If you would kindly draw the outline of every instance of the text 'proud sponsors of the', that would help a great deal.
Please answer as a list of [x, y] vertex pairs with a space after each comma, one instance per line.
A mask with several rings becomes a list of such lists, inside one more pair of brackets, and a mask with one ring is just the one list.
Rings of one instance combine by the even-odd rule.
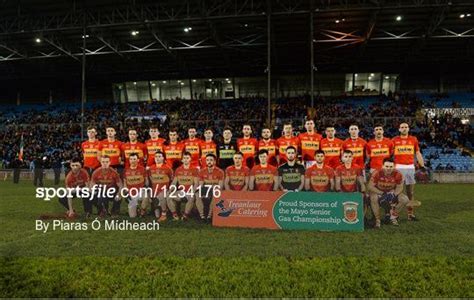
[[220, 227], [242, 227], [280, 229], [330, 230], [363, 231], [363, 207], [362, 196], [357, 193], [323, 193], [301, 192], [239, 192], [225, 191], [222, 196], [216, 199], [214, 203], [214, 216], [213, 225]]
[[273, 217], [281, 229], [297, 229], [326, 230], [363, 231], [363, 207], [362, 196], [358, 193], [319, 193], [303, 192], [295, 193], [289, 192], [282, 196], [275, 204], [273, 211]]

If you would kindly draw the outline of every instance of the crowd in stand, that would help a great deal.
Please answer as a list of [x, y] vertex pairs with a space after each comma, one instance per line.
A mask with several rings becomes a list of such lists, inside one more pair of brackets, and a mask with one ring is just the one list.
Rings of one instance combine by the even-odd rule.
[[[432, 118], [417, 114], [424, 103], [416, 96], [407, 94], [401, 95], [380, 96], [369, 105], [359, 105], [356, 98], [329, 98], [315, 97], [314, 102], [314, 110], [310, 108], [310, 98], [306, 96], [277, 99], [273, 101], [271, 112], [275, 130], [273, 134], [275, 138], [280, 136], [282, 124], [286, 121], [293, 120], [296, 131], [303, 130], [301, 121], [309, 115], [316, 120], [319, 132], [327, 125], [335, 125], [339, 137], [344, 138], [348, 136], [347, 129], [354, 122], [362, 125], [360, 136], [367, 139], [372, 137], [372, 126], [384, 119], [386, 136], [398, 135], [398, 124], [408, 117], [412, 118], [411, 132], [419, 138], [422, 146], [433, 145], [448, 149], [460, 146], [472, 149], [473, 130], [469, 124], [463, 124], [459, 118], [455, 118], [450, 115], [436, 116]], [[123, 104], [103, 104], [88, 105], [85, 114], [85, 125], [94, 124], [98, 127], [100, 138], [104, 138], [105, 124], [112, 124], [116, 126], [119, 140], [127, 140], [125, 129], [132, 127], [142, 134], [138, 139], [142, 141], [148, 138], [146, 131], [149, 125], [149, 120], [138, 121], [132, 116], [152, 116], [158, 113], [166, 116], [166, 120], [161, 125], [163, 134], [167, 132], [170, 125], [177, 128], [182, 138], [186, 137], [186, 129], [191, 125], [196, 127], [201, 134], [206, 127], [214, 128], [216, 134], [215, 139], [220, 139], [221, 129], [227, 126], [233, 129], [234, 138], [240, 137], [240, 130], [243, 123], [250, 123], [254, 129], [254, 134], [258, 137], [267, 116], [267, 101], [263, 98], [254, 97], [247, 99], [243, 98], [234, 100], [191, 100], [146, 102]], [[24, 156], [23, 167], [29, 167], [31, 161], [40, 157], [47, 156], [46, 165], [58, 160], [65, 161], [80, 154], [81, 126], [80, 128], [81, 114], [78, 106], [49, 105], [42, 110], [20, 110], [0, 113], [0, 133], [2, 137], [0, 148], [1, 167], [8, 168], [19, 153], [21, 135], [24, 134]]]

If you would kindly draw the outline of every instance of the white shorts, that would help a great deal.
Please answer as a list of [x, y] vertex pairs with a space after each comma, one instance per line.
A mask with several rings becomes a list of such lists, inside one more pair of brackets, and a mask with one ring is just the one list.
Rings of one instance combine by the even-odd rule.
[[129, 200], [128, 207], [130, 208], [134, 208], [138, 206], [138, 202], [143, 200], [143, 198], [142, 197], [134, 196], [136, 197], [129, 196]]
[[174, 197], [170, 197], [170, 199], [177, 202], [186, 201], [191, 201], [195, 200], [194, 197], [194, 195], [190, 196], [192, 195], [186, 195], [183, 197], [177, 197], [179, 196]]
[[415, 176], [415, 169], [414, 165], [396, 165], [395, 168], [397, 170], [403, 175], [405, 185], [412, 185], [416, 183]]

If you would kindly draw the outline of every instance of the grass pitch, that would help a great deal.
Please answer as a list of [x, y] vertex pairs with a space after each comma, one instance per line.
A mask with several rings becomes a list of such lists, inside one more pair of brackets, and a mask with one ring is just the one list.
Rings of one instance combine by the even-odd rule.
[[[50, 231], [43, 233], [35, 230], [35, 221], [42, 214], [62, 214], [64, 210], [55, 199], [49, 202], [34, 198], [35, 192], [31, 182], [23, 182], [18, 185], [7, 182], [0, 182], [0, 225], [1, 283], [0, 296], [7, 297], [253, 297], [474, 297], [474, 234], [474, 198], [472, 185], [417, 185], [416, 196], [424, 205], [416, 211], [421, 222], [411, 223], [406, 222], [406, 214], [402, 214], [399, 227], [383, 226], [381, 230], [367, 230], [361, 233], [257, 230], [247, 229], [222, 229], [192, 221], [187, 223], [169, 221], [162, 225], [159, 231]], [[82, 211], [81, 204], [77, 202], [75, 207]], [[122, 212], [126, 209], [122, 202]]]

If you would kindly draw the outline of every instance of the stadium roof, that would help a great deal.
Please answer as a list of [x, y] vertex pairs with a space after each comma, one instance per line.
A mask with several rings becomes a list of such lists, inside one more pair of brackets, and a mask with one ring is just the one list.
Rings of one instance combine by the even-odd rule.
[[310, 20], [312, 11], [314, 30], [313, 38], [315, 66], [319, 71], [357, 71], [382, 69], [400, 72], [415, 63], [431, 65], [463, 63], [471, 65], [474, 61], [474, 15], [474, 1], [466, 0], [329, 0], [298, 1], [294, 0], [200, 0], [133, 1], [115, 0], [63, 1], [34, 0], [10, 1], [2, 0], [0, 4], [0, 79], [72, 76], [81, 72], [82, 43], [86, 41], [87, 69], [97, 76], [106, 76], [115, 80], [222, 76], [263, 75], [267, 67], [267, 24], [270, 15], [272, 73], [309, 73], [310, 57]]

